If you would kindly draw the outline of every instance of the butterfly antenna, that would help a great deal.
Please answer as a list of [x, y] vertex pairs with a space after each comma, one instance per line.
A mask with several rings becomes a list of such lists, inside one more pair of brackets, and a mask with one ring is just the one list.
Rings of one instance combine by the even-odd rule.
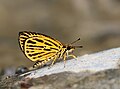
[[72, 44], [73, 44], [80, 40], [80, 38], [78, 38], [78, 39], [71, 43]]
[[83, 48], [83, 46], [73, 46], [76, 48]]

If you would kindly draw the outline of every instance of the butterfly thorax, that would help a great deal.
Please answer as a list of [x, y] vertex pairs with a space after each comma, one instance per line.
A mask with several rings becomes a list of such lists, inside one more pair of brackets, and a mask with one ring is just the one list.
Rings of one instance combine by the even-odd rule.
[[70, 45], [63, 45], [59, 53], [60, 53], [60, 54], [59, 58], [63, 58], [65, 55], [67, 57], [69, 54], [70, 53], [75, 49], [75, 47]]

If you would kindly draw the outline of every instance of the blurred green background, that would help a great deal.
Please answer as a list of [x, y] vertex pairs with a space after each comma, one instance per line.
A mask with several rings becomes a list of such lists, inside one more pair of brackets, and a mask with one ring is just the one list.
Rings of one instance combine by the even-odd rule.
[[82, 49], [76, 49], [74, 53], [76, 55], [82, 55], [99, 51], [120, 46], [120, 0], [0, 0], [0, 68], [5, 68], [11, 66], [12, 66], [16, 67], [21, 65], [28, 66], [32, 66], [34, 63], [27, 59], [20, 49], [19, 47], [18, 40], [18, 35], [19, 31], [33, 31], [46, 34], [57, 39], [63, 43], [70, 43], [80, 37], [81, 39], [82, 40], [75, 44], [78, 45], [82, 45], [85, 47]]

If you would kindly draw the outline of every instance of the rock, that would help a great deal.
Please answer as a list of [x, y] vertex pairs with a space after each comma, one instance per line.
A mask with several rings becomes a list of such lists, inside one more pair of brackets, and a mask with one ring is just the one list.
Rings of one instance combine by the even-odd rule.
[[64, 69], [64, 62], [59, 62], [55, 64], [49, 69], [48, 70], [49, 66], [45, 66], [45, 67], [39, 69], [31, 70], [28, 72], [21, 74], [16, 75], [3, 79], [1, 78], [0, 86], [2, 86], [2, 88], [12, 88], [17, 89], [21, 88], [38, 89], [76, 89], [119, 89], [120, 85], [120, 63], [119, 65], [120, 57], [120, 48], [114, 48], [112, 49], [107, 50], [100, 52], [91, 54], [87, 54], [80, 57], [76, 57], [79, 59], [77, 60], [73, 59], [69, 60], [66, 61], [66, 66]]
[[48, 76], [43, 76], [45, 77], [35, 79], [34, 82], [35, 83], [33, 87], [29, 88], [32, 89], [120, 89], [120, 69], [108, 69], [110, 70], [101, 71], [97, 73], [93, 74], [85, 73], [86, 74], [82, 73], [84, 74], [78, 73], [70, 73], [66, 72], [57, 74], [55, 74]]

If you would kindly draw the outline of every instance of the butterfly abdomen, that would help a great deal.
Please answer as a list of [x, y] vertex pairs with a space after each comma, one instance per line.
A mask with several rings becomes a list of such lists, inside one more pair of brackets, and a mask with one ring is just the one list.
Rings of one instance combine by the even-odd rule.
[[33, 68], [40, 67], [44, 66], [44, 65], [50, 61], [50, 59], [45, 60], [37, 61], [33, 66]]

